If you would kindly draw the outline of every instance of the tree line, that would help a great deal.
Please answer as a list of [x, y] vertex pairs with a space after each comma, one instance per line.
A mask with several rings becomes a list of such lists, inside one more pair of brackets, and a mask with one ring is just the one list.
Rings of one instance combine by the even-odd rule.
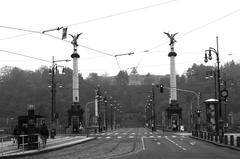
[[[23, 70], [19, 68], [5, 66], [0, 69], [1, 76], [0, 77], [0, 126], [6, 125], [6, 118], [9, 122], [10, 118], [16, 121], [18, 115], [27, 115], [27, 104], [34, 104], [36, 108], [36, 114], [47, 116], [50, 120], [51, 112], [51, 88], [47, 87], [50, 85], [51, 79], [48, 73], [50, 68], [43, 66], [34, 71]], [[79, 73], [80, 99], [80, 103], [83, 108], [87, 102], [95, 100], [95, 89], [99, 83], [102, 94], [109, 98], [110, 96], [122, 106], [123, 115], [121, 117], [123, 121], [137, 120], [144, 123], [145, 117], [144, 107], [146, 102], [147, 96], [151, 95], [152, 87], [152, 82], [155, 81], [156, 76], [149, 74], [142, 76], [144, 82], [140, 85], [129, 85], [129, 79], [130, 75], [125, 71], [120, 71], [116, 76], [112, 77], [95, 73], [90, 73], [88, 77], [84, 79]], [[185, 75], [177, 76], [177, 88], [185, 89], [194, 91], [201, 92], [201, 99], [200, 103], [202, 108], [204, 107], [203, 101], [210, 98], [214, 98], [214, 80], [210, 78], [206, 79], [207, 72], [214, 70], [214, 67], [194, 64], [186, 71]], [[221, 66], [221, 81], [225, 79], [229, 93], [229, 97], [227, 99], [227, 108], [228, 112], [234, 112], [236, 122], [240, 120], [240, 103], [239, 99], [240, 87], [240, 65], [232, 61]], [[56, 102], [56, 110], [59, 115], [60, 124], [67, 126], [67, 111], [70, 107], [72, 103], [72, 69], [66, 67], [64, 75], [59, 72], [56, 75], [57, 86], [62, 84], [62, 88], [57, 87]], [[164, 93], [160, 93], [158, 88], [154, 87], [156, 95], [155, 94], [156, 115], [157, 123], [161, 123], [161, 112], [165, 110], [169, 105], [169, 90], [164, 88]], [[178, 103], [183, 109], [183, 122], [187, 122], [189, 119], [190, 105], [196, 106], [196, 97], [193, 95], [188, 93], [178, 92]], [[161, 76], [156, 84], [162, 84], [166, 87], [169, 87], [169, 75]]]

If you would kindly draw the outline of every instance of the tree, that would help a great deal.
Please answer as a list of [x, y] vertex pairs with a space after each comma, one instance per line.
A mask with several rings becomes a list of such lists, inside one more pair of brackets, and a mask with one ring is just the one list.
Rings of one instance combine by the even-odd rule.
[[121, 85], [124, 86], [128, 85], [129, 81], [129, 77], [127, 71], [120, 71], [115, 78], [116, 82], [117, 85]]

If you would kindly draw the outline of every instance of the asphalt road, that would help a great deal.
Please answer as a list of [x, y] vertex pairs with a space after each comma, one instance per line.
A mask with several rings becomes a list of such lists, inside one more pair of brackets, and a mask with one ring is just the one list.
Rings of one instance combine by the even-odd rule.
[[163, 132], [159, 130], [152, 133], [149, 129], [141, 128], [125, 128], [114, 131], [105, 133], [95, 134], [90, 135], [98, 138], [92, 141], [70, 147], [47, 153], [40, 154], [32, 156], [22, 157], [25, 159], [50, 159], [54, 158], [63, 159], [93, 159], [106, 158], [129, 159], [182, 159], [180, 158], [189, 159], [216, 159], [240, 159], [240, 151], [233, 150], [226, 148], [221, 147], [208, 143], [190, 138], [187, 136], [190, 134], [182, 133]]

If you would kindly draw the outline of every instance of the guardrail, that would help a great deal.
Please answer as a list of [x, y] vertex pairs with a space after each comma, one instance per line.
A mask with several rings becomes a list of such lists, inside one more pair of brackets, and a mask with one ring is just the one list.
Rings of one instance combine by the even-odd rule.
[[23, 154], [26, 149], [39, 149], [40, 151], [40, 145], [39, 134], [35, 133], [36, 134], [28, 134], [13, 136], [4, 136], [0, 137], [0, 142], [1, 151], [0, 152], [3, 157], [4, 155], [4, 154], [14, 150], [20, 152], [17, 150], [22, 150]]
[[224, 145], [228, 146], [233, 147], [239, 148], [240, 151], [240, 133], [239, 136], [233, 135], [229, 135], [219, 136], [215, 134], [209, 132], [201, 131], [192, 131], [192, 136], [195, 137], [203, 139], [208, 141], [213, 142]]

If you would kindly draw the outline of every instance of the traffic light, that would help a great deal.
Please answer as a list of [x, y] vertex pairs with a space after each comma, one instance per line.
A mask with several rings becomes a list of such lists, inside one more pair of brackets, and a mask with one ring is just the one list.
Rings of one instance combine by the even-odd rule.
[[67, 28], [63, 28], [62, 36], [62, 40], [67, 38], [67, 29], [69, 28], [65, 27]]
[[163, 92], [164, 85], [162, 84], [160, 84], [160, 93], [164, 93]]

